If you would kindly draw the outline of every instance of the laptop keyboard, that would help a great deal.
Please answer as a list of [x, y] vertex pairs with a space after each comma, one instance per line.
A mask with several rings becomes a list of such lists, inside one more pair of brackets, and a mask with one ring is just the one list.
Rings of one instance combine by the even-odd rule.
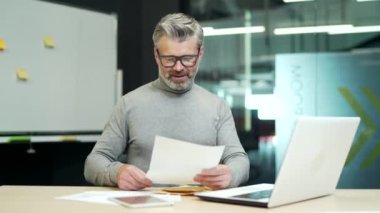
[[232, 197], [242, 198], [257, 199], [271, 198], [270, 197], [272, 192], [271, 188], [270, 190], [265, 190], [254, 192], [249, 193], [245, 194], [237, 195]]

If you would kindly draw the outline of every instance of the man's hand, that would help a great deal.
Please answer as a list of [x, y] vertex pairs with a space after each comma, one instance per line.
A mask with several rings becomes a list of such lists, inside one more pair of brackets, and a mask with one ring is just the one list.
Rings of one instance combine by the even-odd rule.
[[230, 167], [226, 165], [219, 164], [218, 166], [209, 169], [205, 169], [194, 177], [194, 181], [198, 182], [205, 186], [209, 187], [213, 189], [222, 189], [228, 187], [231, 181], [232, 177], [232, 175]]
[[152, 181], [146, 177], [144, 172], [138, 168], [132, 165], [127, 164], [123, 164], [125, 165], [121, 166], [118, 172], [117, 177], [117, 184], [120, 189], [129, 190], [138, 190], [143, 189], [143, 188], [152, 186]]

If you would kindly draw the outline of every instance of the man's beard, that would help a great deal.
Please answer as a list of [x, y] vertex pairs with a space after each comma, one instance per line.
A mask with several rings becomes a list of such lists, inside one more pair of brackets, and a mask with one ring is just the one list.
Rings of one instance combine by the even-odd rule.
[[187, 75], [188, 79], [186, 81], [182, 82], [176, 82], [171, 80], [170, 77], [173, 76], [169, 73], [163, 74], [162, 73], [160, 70], [160, 75], [166, 85], [170, 88], [177, 91], [186, 90], [190, 88], [194, 82], [194, 78], [197, 71], [195, 70], [194, 72], [190, 74], [189, 72]]

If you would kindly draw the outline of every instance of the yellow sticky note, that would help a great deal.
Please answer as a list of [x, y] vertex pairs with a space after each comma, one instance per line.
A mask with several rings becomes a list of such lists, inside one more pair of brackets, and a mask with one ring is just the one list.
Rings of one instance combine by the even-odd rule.
[[17, 78], [20, 80], [28, 80], [28, 76], [29, 78], [27, 70], [23, 68], [18, 68], [16, 72]]
[[0, 40], [0, 50], [4, 50], [7, 49], [7, 46], [5, 42], [1, 37]]
[[76, 136], [62, 136], [62, 141], [65, 142], [76, 142], [77, 140]]
[[53, 38], [50, 36], [46, 36], [43, 38], [44, 46], [47, 48], [53, 48], [55, 47], [55, 43]]

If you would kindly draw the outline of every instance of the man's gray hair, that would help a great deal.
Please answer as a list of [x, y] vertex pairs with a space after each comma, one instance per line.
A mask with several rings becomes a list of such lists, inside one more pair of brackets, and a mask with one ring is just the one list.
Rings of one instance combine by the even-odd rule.
[[172, 13], [174, 14], [169, 14], [163, 17], [157, 24], [154, 30], [152, 38], [155, 47], [158, 47], [158, 43], [161, 37], [166, 36], [173, 39], [180, 41], [184, 41], [195, 35], [198, 41], [198, 47], [200, 48], [203, 44], [203, 30], [201, 26], [194, 18], [182, 13]]

